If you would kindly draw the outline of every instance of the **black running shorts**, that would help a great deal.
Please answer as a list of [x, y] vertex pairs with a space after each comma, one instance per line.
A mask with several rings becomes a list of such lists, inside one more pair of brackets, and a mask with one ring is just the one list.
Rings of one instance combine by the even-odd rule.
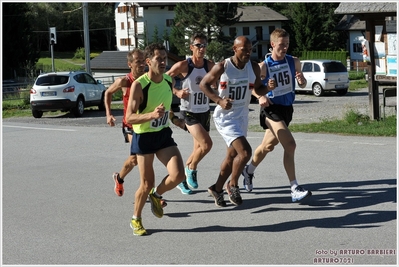
[[262, 129], [266, 129], [268, 128], [265, 121], [266, 117], [274, 121], [284, 121], [287, 126], [289, 125], [289, 124], [292, 120], [293, 112], [294, 110], [292, 104], [291, 106], [287, 106], [272, 104], [274, 105], [269, 105], [269, 107], [263, 108], [261, 106], [260, 115], [260, 125], [264, 128]]

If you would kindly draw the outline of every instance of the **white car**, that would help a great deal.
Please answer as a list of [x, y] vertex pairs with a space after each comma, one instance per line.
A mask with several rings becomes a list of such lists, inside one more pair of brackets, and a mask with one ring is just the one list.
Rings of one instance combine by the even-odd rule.
[[73, 71], [69, 72], [52, 72], [39, 75], [30, 91], [30, 103], [33, 117], [40, 119], [45, 111], [56, 111], [60, 110], [65, 112], [70, 111], [77, 117], [81, 117], [83, 115], [85, 107], [94, 106], [98, 106], [99, 110], [105, 110], [104, 101], [104, 95], [106, 88], [99, 80], [96, 81], [90, 74], [84, 71]]
[[307, 84], [305, 88], [300, 88], [297, 81], [295, 89], [297, 91], [307, 91], [311, 92], [316, 96], [322, 96], [325, 91], [336, 91], [337, 94], [342, 96], [346, 94], [348, 90], [349, 86], [349, 75], [347, 69], [340, 61], [332, 60], [301, 60], [301, 66], [303, 74], [307, 81]]

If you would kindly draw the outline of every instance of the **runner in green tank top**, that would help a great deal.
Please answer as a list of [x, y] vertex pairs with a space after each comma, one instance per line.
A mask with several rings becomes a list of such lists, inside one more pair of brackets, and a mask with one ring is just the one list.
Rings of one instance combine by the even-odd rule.
[[[173, 189], [181, 182], [185, 179], [184, 166], [180, 152], [172, 137], [172, 131], [169, 126], [169, 116], [172, 100], [172, 90], [174, 82], [169, 75], [164, 74], [166, 66], [167, 53], [164, 46], [160, 44], [151, 44], [145, 48], [146, 65], [150, 68], [148, 72], [134, 81], [131, 88], [128, 107], [126, 115], [126, 119], [128, 123], [132, 124], [134, 130], [131, 148], [131, 154], [136, 154], [140, 175], [140, 185], [135, 195], [135, 200], [133, 216], [131, 221], [131, 225], [134, 235], [144, 235], [148, 233], [142, 224], [141, 214], [147, 198], [148, 197], [151, 203], [151, 209], [154, 215], [160, 219], [163, 215], [163, 211], [161, 200], [164, 193]], [[153, 188], [155, 181], [154, 167], [153, 166], [155, 155], [167, 168], [168, 174], [160, 183], [157, 187]]]

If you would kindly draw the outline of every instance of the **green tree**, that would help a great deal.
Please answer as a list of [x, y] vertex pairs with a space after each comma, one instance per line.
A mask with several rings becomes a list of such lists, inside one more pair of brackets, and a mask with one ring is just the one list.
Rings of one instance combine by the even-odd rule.
[[[196, 32], [203, 32], [207, 37], [210, 44], [215, 40], [218, 40], [223, 45], [215, 45], [214, 48], [221, 47], [225, 47], [227, 44], [231, 46], [232, 38], [236, 38], [234, 37], [224, 36], [222, 32], [222, 27], [234, 24], [239, 20], [242, 14], [237, 15], [237, 3], [216, 3], [211, 2], [207, 3], [177, 3], [175, 10], [175, 14], [174, 25], [171, 34], [172, 45], [177, 48], [179, 55], [183, 56], [190, 54], [189, 45], [189, 37]], [[222, 54], [227, 51], [220, 51]]]
[[4, 37], [2, 56], [3, 54], [3, 78], [5, 79], [16, 78], [16, 76], [28, 76], [33, 75], [31, 72], [33, 67], [39, 58], [39, 53], [34, 45], [36, 41], [34, 35], [32, 35], [31, 21], [32, 17], [27, 14], [28, 10], [26, 3], [3, 3], [3, 39]]
[[347, 38], [343, 32], [333, 30], [341, 18], [341, 17], [334, 14], [334, 11], [340, 3], [315, 3], [267, 3], [267, 6], [290, 19], [289, 21], [283, 23], [283, 28], [290, 33], [290, 49], [291, 53], [297, 56], [301, 55], [302, 51], [329, 51], [342, 50], [346, 48], [346, 44]]
[[158, 27], [155, 24], [153, 34], [152, 36], [151, 43], [162, 43], [164, 42], [160, 39], [158, 35], [159, 35]]

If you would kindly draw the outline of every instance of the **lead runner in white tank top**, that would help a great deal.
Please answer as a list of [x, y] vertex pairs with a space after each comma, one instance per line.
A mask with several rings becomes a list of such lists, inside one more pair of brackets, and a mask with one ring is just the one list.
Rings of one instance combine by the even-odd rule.
[[228, 110], [224, 110], [221, 106], [217, 105], [214, 111], [213, 116], [216, 128], [223, 138], [228, 146], [237, 138], [242, 136], [246, 137], [248, 129], [248, 122], [249, 106], [252, 92], [256, 78], [256, 76], [253, 70], [251, 61], [248, 62], [243, 69], [236, 68], [232, 63], [230, 58], [226, 58], [224, 66], [225, 72], [221, 75], [218, 88], [219, 96], [222, 98], [230, 98], [233, 100], [232, 104], [232, 108]]
[[196, 68], [194, 67], [191, 73], [187, 76], [186, 76], [182, 82], [182, 88], [189, 88], [189, 95], [188, 99], [181, 99], [180, 110], [195, 113], [201, 113], [205, 112], [209, 110], [209, 100], [205, 93], [200, 89], [199, 84], [207, 72], [204, 68]]

